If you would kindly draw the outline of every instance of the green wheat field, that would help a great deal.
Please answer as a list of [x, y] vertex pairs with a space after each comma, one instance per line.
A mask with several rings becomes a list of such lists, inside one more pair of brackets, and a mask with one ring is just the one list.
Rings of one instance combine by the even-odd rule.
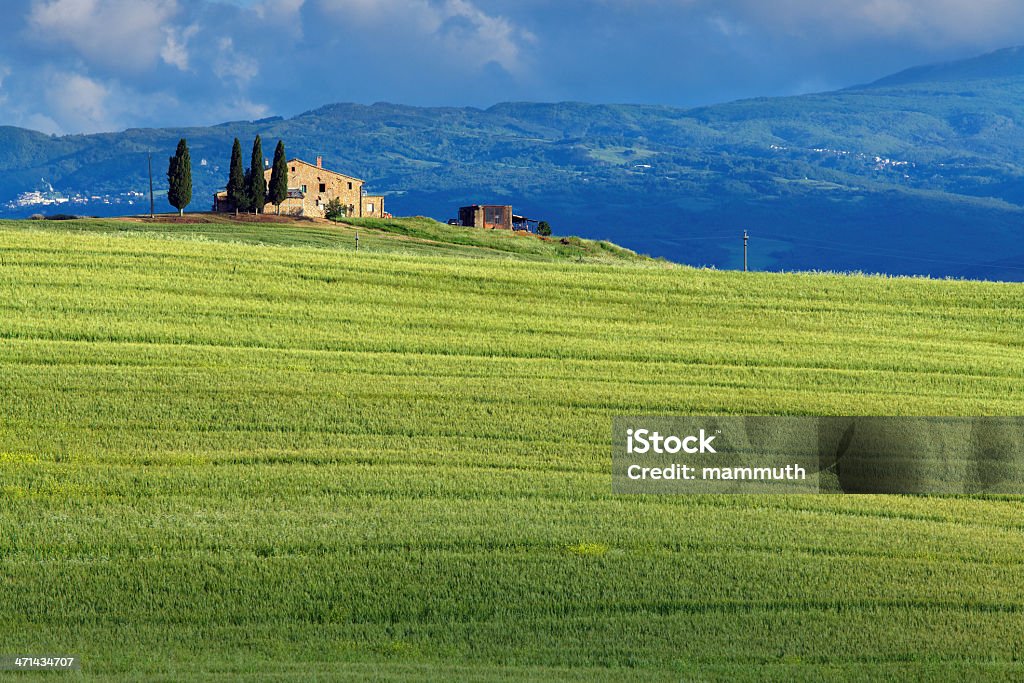
[[672, 266], [598, 243], [484, 235], [413, 220], [338, 226], [119, 223], [111, 221], [0, 222], [0, 655], [61, 653], [81, 656], [82, 671], [65, 674], [6, 674], [11, 678], [177, 681], [436, 680], [1021, 680], [1024, 670], [1024, 498], [877, 496], [616, 496], [611, 493], [611, 420], [618, 414], [1020, 415], [1024, 409], [1024, 289], [1019, 285], [848, 276], [725, 273]]

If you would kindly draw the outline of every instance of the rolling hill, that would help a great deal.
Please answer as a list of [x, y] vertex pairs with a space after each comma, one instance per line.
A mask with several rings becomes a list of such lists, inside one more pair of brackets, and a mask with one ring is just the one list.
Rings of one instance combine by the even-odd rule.
[[[574, 258], [519, 258], [485, 244], [452, 250], [465, 233], [419, 223], [384, 226], [356, 253], [350, 229], [295, 225], [0, 222], [0, 602], [0, 650], [66, 653], [82, 657], [82, 680], [676, 681], [1019, 680], [1022, 676], [1021, 497], [811, 496], [618, 496], [611, 493], [610, 426], [613, 416], [632, 414], [823, 414], [1018, 415], [1024, 407], [1024, 321], [1018, 285], [812, 274], [721, 273], [627, 259], [585, 264]], [[436, 238], [401, 247], [400, 231], [429, 230]]]
[[46, 220], [21, 221], [0, 219], [0, 228], [23, 229], [27, 227], [36, 232], [60, 232], [123, 235], [146, 235], [160, 238], [204, 240], [271, 246], [308, 247], [378, 254], [453, 256], [480, 258], [587, 263], [629, 263], [674, 267], [670, 262], [646, 257], [608, 242], [561, 236], [546, 237], [519, 232], [481, 230], [449, 226], [424, 217], [384, 219], [364, 218], [343, 219], [337, 222], [320, 219], [274, 216], [188, 215], [181, 219], [175, 214], [156, 218], [127, 217], [106, 219]]
[[[100, 135], [53, 137], [18, 129], [0, 127], [0, 206], [35, 188], [99, 198], [58, 210], [85, 213], [137, 213], [145, 203], [147, 153], [153, 153], [158, 180], [179, 136], [190, 139], [195, 167], [195, 208], [206, 211], [210, 194], [224, 183], [232, 138], [284, 139], [291, 155], [309, 158], [322, 153], [326, 165], [370, 180], [369, 190], [388, 192], [388, 209], [399, 215], [453, 216], [457, 207], [470, 202], [510, 202], [525, 214], [549, 220], [559, 232], [608, 239], [638, 251], [690, 264], [733, 268], [741, 264], [741, 231], [751, 231], [751, 264], [758, 269], [856, 270], [1024, 281], [1024, 240], [1019, 239], [1024, 207], [1024, 55], [1016, 47], [967, 61], [912, 69], [871, 84], [829, 93], [749, 100], [687, 110], [655, 106], [505, 103], [486, 109], [334, 104], [287, 119], [226, 123], [215, 127], [128, 131]], [[38, 207], [6, 207], [8, 215], [34, 213]]]

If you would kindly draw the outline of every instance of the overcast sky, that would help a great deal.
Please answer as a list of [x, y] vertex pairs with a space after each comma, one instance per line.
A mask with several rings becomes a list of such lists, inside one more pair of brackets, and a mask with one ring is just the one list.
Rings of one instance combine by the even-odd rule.
[[913, 65], [958, 58], [1024, 43], [1024, 2], [1014, 0], [529, 0], [3, 0], [4, 20], [0, 45], [0, 125], [16, 125], [52, 133], [81, 133], [149, 126], [200, 125], [275, 115], [291, 116], [330, 102], [392, 102], [417, 105], [485, 106], [508, 100], [649, 103], [689, 106], [746, 97], [820, 91], [866, 82]]

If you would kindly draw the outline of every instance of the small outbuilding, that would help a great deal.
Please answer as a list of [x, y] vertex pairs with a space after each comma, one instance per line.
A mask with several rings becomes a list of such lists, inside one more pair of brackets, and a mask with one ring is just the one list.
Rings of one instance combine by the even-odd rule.
[[511, 205], [474, 205], [459, 208], [459, 224], [465, 227], [473, 227], [491, 229], [513, 229], [513, 214]]

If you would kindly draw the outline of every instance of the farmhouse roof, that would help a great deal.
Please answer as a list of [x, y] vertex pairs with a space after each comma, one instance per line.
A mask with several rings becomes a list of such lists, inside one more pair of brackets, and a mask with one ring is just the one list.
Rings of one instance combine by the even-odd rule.
[[293, 158], [287, 161], [288, 165], [295, 164], [301, 164], [320, 171], [351, 180], [362, 182], [366, 182], [363, 179], [352, 176], [327, 169], [315, 164], [310, 163], [298, 158]]

